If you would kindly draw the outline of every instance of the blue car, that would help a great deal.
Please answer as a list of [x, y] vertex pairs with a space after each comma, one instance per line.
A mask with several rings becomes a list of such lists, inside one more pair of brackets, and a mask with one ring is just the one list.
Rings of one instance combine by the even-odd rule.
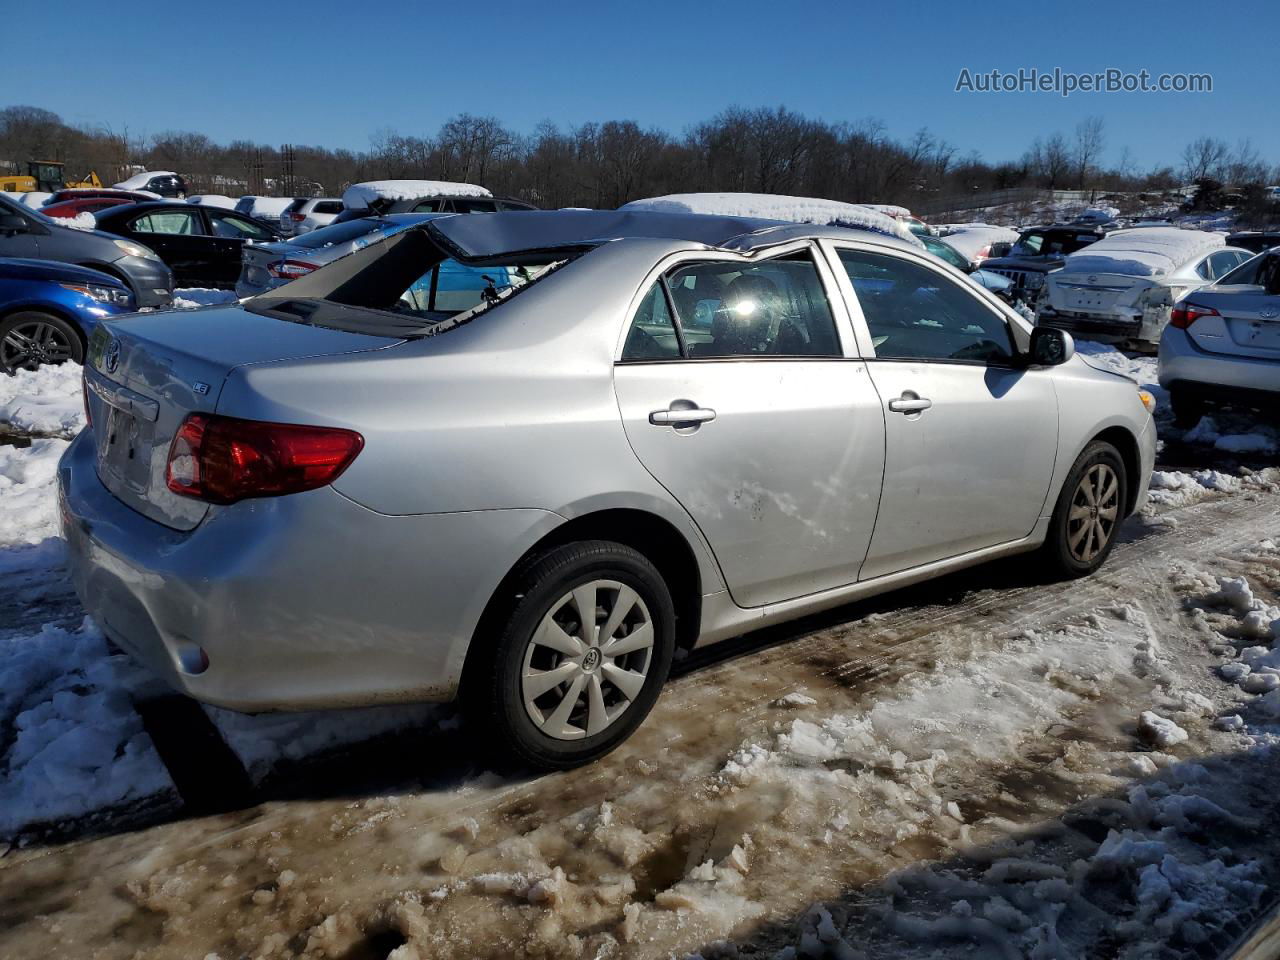
[[0, 258], [0, 370], [10, 374], [19, 369], [34, 369], [42, 365], [67, 361], [83, 362], [88, 338], [100, 319], [136, 311], [134, 295], [120, 280], [96, 270], [48, 260]]

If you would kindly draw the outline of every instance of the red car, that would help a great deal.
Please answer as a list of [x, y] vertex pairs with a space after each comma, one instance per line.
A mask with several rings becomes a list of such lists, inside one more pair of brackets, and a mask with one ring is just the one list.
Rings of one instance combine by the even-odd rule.
[[58, 218], [73, 218], [84, 212], [95, 213], [108, 208], [137, 202], [131, 199], [123, 197], [97, 197], [89, 196], [49, 203], [39, 208], [39, 212], [47, 216]]

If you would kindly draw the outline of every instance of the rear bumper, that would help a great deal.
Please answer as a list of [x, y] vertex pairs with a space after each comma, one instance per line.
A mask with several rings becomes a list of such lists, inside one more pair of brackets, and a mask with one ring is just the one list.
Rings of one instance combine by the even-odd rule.
[[450, 700], [456, 693], [466, 652], [478, 619], [503, 574], [526, 547], [560, 522], [556, 515], [537, 510], [505, 510], [399, 517], [377, 514], [326, 488], [286, 497], [247, 501], [211, 511], [207, 520], [190, 533], [178, 532], [145, 518], [115, 498], [97, 479], [92, 431], [85, 429], [70, 446], [59, 467], [59, 499], [71, 575], [81, 602], [107, 635], [180, 691], [205, 702], [245, 711], [341, 707], [405, 701]]
[[1158, 375], [1161, 387], [1206, 399], [1233, 400], [1256, 403], [1260, 402], [1274, 404], [1280, 396], [1280, 361], [1212, 353], [1199, 347], [1185, 331], [1168, 326], [1160, 340]]
[[1140, 339], [1142, 332], [1142, 315], [1110, 316], [1079, 314], [1057, 311], [1042, 304], [1036, 321], [1043, 325], [1068, 331], [1074, 335], [1078, 334], [1086, 338], [1097, 336], [1121, 339]]

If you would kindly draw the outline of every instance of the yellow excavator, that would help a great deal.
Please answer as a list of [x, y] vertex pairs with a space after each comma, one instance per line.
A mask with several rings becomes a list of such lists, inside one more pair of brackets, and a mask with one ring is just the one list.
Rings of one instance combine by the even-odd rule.
[[0, 191], [9, 192], [25, 192], [40, 191], [52, 193], [65, 188], [103, 187], [102, 183], [96, 172], [91, 171], [86, 178], [76, 181], [67, 181], [64, 176], [64, 164], [59, 162], [41, 161], [27, 161], [27, 175], [0, 176]]

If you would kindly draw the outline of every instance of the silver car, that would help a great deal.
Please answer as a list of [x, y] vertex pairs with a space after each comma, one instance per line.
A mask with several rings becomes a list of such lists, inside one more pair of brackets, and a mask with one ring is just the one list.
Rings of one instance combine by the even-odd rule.
[[1131, 380], [1090, 367], [1064, 332], [1037, 328], [914, 244], [857, 230], [710, 216], [613, 211], [559, 211], [444, 217], [413, 227], [242, 305], [204, 312], [198, 325], [157, 313], [101, 324], [84, 375], [91, 424], [71, 445], [58, 471], [64, 527], [77, 592], [107, 635], [194, 698], [247, 712], [460, 698], [491, 743], [538, 768], [568, 767], [601, 756], [634, 731], [656, 700], [675, 653], [998, 557], [1035, 550], [1059, 576], [1088, 575], [1107, 557], [1121, 521], [1144, 502], [1156, 444], [1149, 403]]
[[1159, 343], [1159, 383], [1169, 390], [1177, 424], [1192, 427], [1200, 418], [1208, 402], [1228, 401], [1274, 410], [1280, 399], [1280, 247], [1256, 256], [1229, 273], [1217, 283], [1194, 292], [1175, 307]]

